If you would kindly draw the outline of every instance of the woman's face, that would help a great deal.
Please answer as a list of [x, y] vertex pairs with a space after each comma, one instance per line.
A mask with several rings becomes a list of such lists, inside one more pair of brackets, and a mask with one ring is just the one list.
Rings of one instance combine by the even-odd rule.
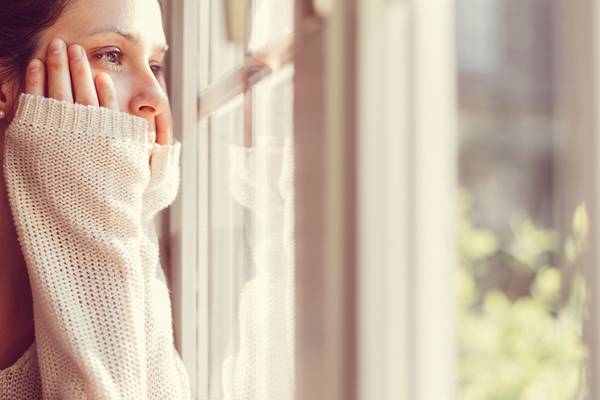
[[101, 72], [106, 72], [112, 77], [121, 111], [145, 118], [148, 122], [151, 130], [155, 129], [154, 117], [169, 107], [164, 87], [163, 66], [167, 48], [159, 3], [155, 0], [72, 0], [55, 24], [43, 32], [35, 57], [45, 61], [47, 47], [51, 40], [57, 37], [62, 39], [68, 44], [79, 44], [86, 50], [94, 78]]

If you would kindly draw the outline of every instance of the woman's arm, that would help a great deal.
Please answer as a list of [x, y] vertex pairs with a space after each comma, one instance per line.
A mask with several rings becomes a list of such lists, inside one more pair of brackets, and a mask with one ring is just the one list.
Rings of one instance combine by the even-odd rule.
[[[175, 160], [161, 168], [157, 167], [161, 157], [148, 161], [148, 136], [146, 120], [117, 111], [114, 91], [107, 76], [101, 74], [96, 80], [94, 97], [88, 91], [94, 89], [86, 57], [70, 61], [72, 82], [65, 80], [66, 59], [54, 60], [48, 54], [48, 98], [44, 97], [43, 65], [38, 65], [37, 74], [28, 74], [26, 91], [31, 94], [21, 96], [16, 116], [7, 132], [4, 162], [9, 198], [21, 246], [25, 256], [34, 298], [34, 313], [38, 359], [45, 399], [73, 399], [77, 398], [116, 399], [187, 398], [189, 389], [181, 376], [181, 366], [163, 324], [150, 323], [164, 296], [159, 299], [152, 275], [158, 265], [157, 250], [150, 246], [143, 215], [155, 214], [165, 203], [156, 203], [148, 189], [156, 186], [162, 173], [169, 175], [177, 166]], [[168, 393], [158, 396], [154, 378], [171, 382]], [[63, 82], [72, 83], [74, 89], [71, 94]], [[94, 98], [102, 108], [93, 105]]]
[[22, 95], [17, 114], [6, 135], [5, 171], [10, 203], [21, 246], [24, 253], [32, 288], [37, 346], [45, 397], [72, 399], [84, 394], [92, 398], [146, 398], [146, 359], [144, 319], [146, 289], [140, 255], [142, 231], [141, 222], [143, 192], [149, 180], [149, 173], [145, 140], [145, 121], [117, 112], [58, 101], [37, 96]]

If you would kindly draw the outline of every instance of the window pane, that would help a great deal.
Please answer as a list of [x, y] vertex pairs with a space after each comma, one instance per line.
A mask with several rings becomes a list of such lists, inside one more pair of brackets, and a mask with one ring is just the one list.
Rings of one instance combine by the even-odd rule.
[[255, 133], [251, 147], [232, 147], [230, 161], [230, 186], [232, 195], [239, 204], [244, 206], [251, 217], [251, 223], [246, 225], [248, 234], [244, 236], [250, 256], [249, 261], [252, 266], [244, 281], [239, 298], [239, 331], [232, 332], [240, 346], [233, 346], [223, 365], [223, 388], [226, 399], [292, 399], [293, 388], [294, 338], [293, 314], [294, 310], [293, 269], [294, 265], [293, 148], [291, 130], [292, 113], [291, 101], [292, 85], [291, 70], [286, 70], [267, 79], [256, 87], [253, 94], [253, 125]]
[[254, 3], [252, 30], [248, 46], [250, 51], [258, 51], [272, 43], [292, 34], [293, 30], [293, 14], [294, 2], [287, 0], [255, 0]]
[[245, 238], [245, 233], [251, 223], [243, 206], [237, 202], [232, 193], [233, 184], [230, 173], [233, 161], [231, 149], [240, 145], [243, 131], [243, 97], [238, 97], [216, 113], [209, 119], [210, 133], [210, 175], [209, 198], [210, 238], [209, 251], [210, 301], [209, 320], [210, 340], [209, 350], [210, 358], [210, 399], [223, 399], [222, 378], [222, 365], [227, 355], [238, 350], [237, 336], [232, 334], [238, 331], [238, 295], [252, 268]]
[[577, 139], [562, 127], [562, 116], [558, 108], [557, 57], [559, 46], [557, 23], [557, 2], [538, 0], [511, 2], [500, 0], [456, 0], [460, 146], [459, 165], [461, 191], [459, 248], [461, 264], [458, 273], [459, 337], [459, 399], [515, 399], [519, 398], [580, 399], [584, 384], [584, 347], [582, 339], [583, 285], [580, 256], [586, 233], [587, 217], [583, 196], [566, 184], [576, 176], [566, 176], [564, 158], [572, 156], [568, 142]]
[[[287, 0], [248, 0], [250, 5], [251, 25], [247, 46], [247, 52], [259, 52], [271, 44], [291, 35], [293, 31], [293, 1]], [[244, 44], [235, 44], [228, 41], [225, 8], [225, 0], [210, 0], [210, 53], [209, 84], [220, 80], [230, 72], [243, 64], [246, 49]], [[203, 29], [204, 35], [209, 30]], [[201, 21], [207, 21], [203, 17]]]
[[211, 25], [210, 34], [210, 77], [209, 81], [212, 83], [220, 80], [227, 74], [243, 63], [244, 57], [244, 45], [231, 43], [228, 39], [226, 27], [225, 0], [210, 0], [210, 21]]
[[252, 91], [254, 113], [252, 121], [254, 133], [251, 146], [245, 145], [244, 109], [247, 105], [241, 95], [210, 118], [210, 280], [210, 399], [291, 399], [293, 388], [293, 331], [293, 291], [294, 241], [292, 107], [292, 68], [289, 67], [264, 80]]
[[[200, 134], [209, 137], [208, 221], [198, 221], [209, 226], [208, 262], [209, 288], [209, 338], [199, 337], [199, 344], [207, 343], [209, 356], [209, 386], [208, 395], [210, 400], [289, 400], [293, 399], [294, 353], [294, 242], [292, 102], [293, 84], [293, 66], [269, 66], [270, 75], [208, 116], [206, 123], [200, 124]], [[242, 47], [233, 45], [226, 41], [222, 2], [212, 0], [211, 5], [211, 24], [210, 55], [207, 62], [210, 78], [205, 82], [213, 96], [227, 98], [228, 93], [217, 93], [222, 86], [209, 86], [243, 64]], [[257, 52], [291, 34], [293, 1], [258, 1], [252, 5], [253, 27], [248, 40]]]

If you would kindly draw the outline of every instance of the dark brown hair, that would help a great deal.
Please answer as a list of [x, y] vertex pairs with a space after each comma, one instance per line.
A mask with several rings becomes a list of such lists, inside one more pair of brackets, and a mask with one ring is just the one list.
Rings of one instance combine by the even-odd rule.
[[16, 79], [22, 84], [24, 73], [29, 62], [38, 47], [40, 34], [48, 27], [54, 24], [71, 0], [1, 0], [0, 13], [0, 82]]

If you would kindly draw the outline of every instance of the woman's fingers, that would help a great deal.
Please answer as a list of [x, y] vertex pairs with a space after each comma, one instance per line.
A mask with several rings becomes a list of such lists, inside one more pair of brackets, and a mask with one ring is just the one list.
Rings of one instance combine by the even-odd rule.
[[[69, 102], [76, 102], [80, 104], [104, 107], [115, 111], [119, 111], [118, 101], [112, 79], [107, 73], [101, 73], [94, 79], [85, 51], [82, 46], [74, 44], [67, 47], [63, 40], [57, 38], [52, 40], [47, 50], [46, 65], [40, 60], [35, 59], [30, 62], [27, 72], [25, 92]], [[47, 86], [47, 94], [44, 93]]]
[[169, 106], [167, 106], [163, 112], [155, 117], [156, 127], [156, 143], [163, 145], [164, 144], [172, 144], [173, 140], [172, 139], [172, 128], [173, 124], [172, 119], [172, 114]]
[[112, 80], [110, 76], [106, 73], [100, 73], [95, 80], [95, 85], [98, 97], [99, 105], [112, 110], [119, 111], [118, 103]]
[[45, 92], [45, 83], [46, 73], [44, 64], [41, 60], [37, 59], [33, 59], [29, 64], [27, 69], [25, 83], [25, 93], [31, 94], [33, 95], [44, 96]]
[[80, 104], [87, 105], [98, 106], [99, 104], [98, 98], [92, 76], [91, 70], [85, 51], [81, 46], [75, 44], [68, 47], [68, 51], [70, 71], [75, 102]]
[[48, 48], [47, 53], [48, 94], [48, 97], [63, 101], [73, 102], [73, 96], [71, 86], [71, 78], [69, 70], [69, 65], [65, 42], [60, 39], [53, 39]]

